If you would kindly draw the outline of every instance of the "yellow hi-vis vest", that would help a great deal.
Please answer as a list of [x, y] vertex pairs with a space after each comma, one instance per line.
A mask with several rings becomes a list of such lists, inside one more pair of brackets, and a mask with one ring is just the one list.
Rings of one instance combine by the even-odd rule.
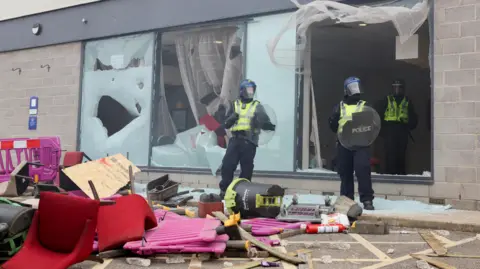
[[401, 105], [398, 105], [394, 97], [390, 95], [391, 96], [387, 96], [388, 104], [387, 108], [385, 112], [384, 119], [386, 121], [395, 122], [408, 123], [409, 116], [408, 113], [408, 102], [405, 97], [403, 99], [400, 104]]
[[337, 132], [337, 133], [341, 133], [346, 122], [352, 120], [352, 114], [354, 113], [361, 112], [363, 109], [366, 102], [364, 101], [360, 101], [355, 105], [348, 105], [346, 104], [342, 101], [340, 104], [340, 113], [339, 126]]
[[235, 124], [235, 125], [230, 128], [231, 131], [250, 131], [252, 127], [251, 125], [251, 121], [254, 116], [257, 106], [259, 103], [258, 101], [254, 101], [249, 103], [243, 104], [240, 100], [236, 100], [234, 104], [234, 111], [240, 116]]

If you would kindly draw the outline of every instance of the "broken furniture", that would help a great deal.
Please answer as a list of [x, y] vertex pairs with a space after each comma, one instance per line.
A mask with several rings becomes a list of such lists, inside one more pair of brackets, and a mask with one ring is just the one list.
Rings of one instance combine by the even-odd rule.
[[158, 227], [150, 230], [146, 232], [143, 240], [129, 242], [124, 245], [124, 248], [140, 255], [152, 255], [158, 253], [223, 253], [226, 247], [227, 235], [217, 235], [215, 229], [222, 223], [215, 219], [194, 219], [183, 216], [164, 210], [159, 209], [154, 212], [158, 220]]
[[23, 269], [27, 268], [44, 269], [65, 269], [74, 264], [82, 262], [88, 258], [91, 254], [97, 221], [98, 211], [100, 205], [100, 201], [48, 192], [40, 194], [40, 201], [39, 208], [36, 212], [23, 247], [20, 251], [1, 267], [5, 269]]
[[331, 201], [328, 195], [325, 199], [325, 204], [316, 204], [298, 203], [298, 196], [294, 195], [291, 204], [287, 206], [283, 204], [279, 216], [277, 216], [277, 220], [288, 221], [304, 221], [308, 222], [317, 223], [321, 222], [321, 214], [326, 214], [327, 215], [333, 213], [334, 209], [331, 205]]
[[145, 232], [147, 230], [157, 227], [157, 221], [152, 210], [146, 201], [142, 196], [133, 194], [117, 198], [114, 205], [107, 206], [99, 208], [99, 218], [97, 226], [98, 240], [98, 247], [100, 252], [114, 249], [122, 247], [125, 243], [142, 239]]
[[252, 235], [259, 236], [267, 236], [281, 233], [285, 230], [293, 230], [300, 229], [302, 225], [306, 225], [308, 222], [298, 222], [294, 223], [284, 222], [278, 220], [266, 218], [254, 218], [256, 219], [242, 220], [242, 224], [252, 225]]
[[274, 218], [279, 215], [283, 199], [285, 193], [284, 189], [277, 185], [253, 183], [246, 179], [240, 178], [236, 178], [229, 186], [226, 191], [225, 197], [224, 197], [226, 206], [230, 213], [240, 213], [243, 219], [255, 217]]
[[[305, 263], [303, 260], [293, 257], [285, 253], [280, 252], [273, 248], [260, 241], [253, 236], [247, 232], [241, 227], [239, 225], [238, 229], [241, 236], [243, 240], [247, 240], [253, 244], [258, 248], [264, 250], [268, 252], [272, 255], [292, 264], [297, 265]], [[228, 220], [228, 218], [221, 212], [213, 212], [212, 214], [218, 219], [224, 222]]]
[[0, 260], [8, 259], [19, 251], [26, 238], [27, 232], [32, 222], [36, 210], [30, 207], [23, 207], [12, 203], [8, 204], [0, 204]]

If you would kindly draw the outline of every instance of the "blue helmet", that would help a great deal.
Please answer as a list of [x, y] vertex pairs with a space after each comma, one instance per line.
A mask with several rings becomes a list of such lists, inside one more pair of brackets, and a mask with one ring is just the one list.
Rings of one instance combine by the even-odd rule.
[[348, 96], [351, 96], [355, 94], [359, 94], [361, 93], [360, 86], [360, 79], [357, 77], [348, 77], [344, 82], [344, 94]]
[[240, 86], [240, 98], [245, 99], [253, 99], [254, 96], [256, 91], [257, 86], [254, 81], [248, 79], [244, 79], [246, 80], [241, 81]]

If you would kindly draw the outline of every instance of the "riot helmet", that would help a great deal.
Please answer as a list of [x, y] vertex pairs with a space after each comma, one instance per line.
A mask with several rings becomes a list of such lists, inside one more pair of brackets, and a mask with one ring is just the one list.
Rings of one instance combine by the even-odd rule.
[[352, 96], [356, 94], [361, 94], [360, 81], [361, 80], [357, 77], [348, 77], [344, 82], [344, 95], [347, 96]]
[[255, 95], [257, 86], [254, 81], [248, 79], [244, 79], [246, 80], [241, 81], [240, 86], [240, 97], [242, 100], [243, 101], [248, 101], [246, 102], [253, 100], [253, 99]]
[[401, 96], [405, 94], [405, 81], [402, 79], [396, 79], [392, 82], [392, 86], [394, 94], [394, 95], [399, 96]]

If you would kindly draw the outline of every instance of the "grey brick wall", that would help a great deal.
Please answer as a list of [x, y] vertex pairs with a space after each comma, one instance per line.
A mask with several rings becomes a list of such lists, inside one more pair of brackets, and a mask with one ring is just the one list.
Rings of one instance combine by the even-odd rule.
[[435, 32], [434, 73], [435, 77], [434, 86], [434, 125], [435, 129], [434, 144], [434, 160], [435, 184], [429, 188], [429, 196], [436, 198], [447, 198], [447, 201], [460, 208], [480, 210], [477, 203], [480, 198], [480, 74], [480, 0], [435, 0]]
[[[76, 146], [78, 103], [79, 99], [79, 86], [81, 55], [81, 43], [72, 43], [68, 44], [4, 53], [0, 53], [0, 138], [19, 137], [32, 137], [60, 135], [63, 149], [74, 150]], [[33, 131], [28, 131], [28, 116], [29, 100], [31, 96], [39, 96], [38, 129]], [[49, 64], [50, 72], [40, 66]], [[12, 70], [20, 67], [21, 73]]]

